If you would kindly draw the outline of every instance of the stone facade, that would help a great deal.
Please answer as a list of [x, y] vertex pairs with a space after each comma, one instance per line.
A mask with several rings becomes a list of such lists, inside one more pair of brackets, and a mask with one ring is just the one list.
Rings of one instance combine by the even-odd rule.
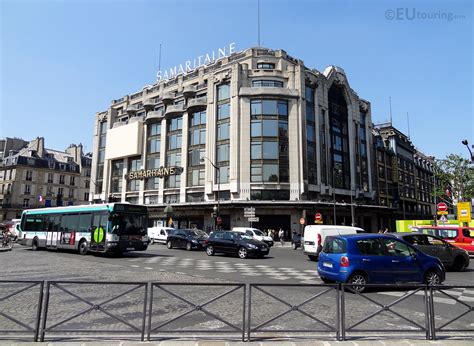
[[23, 210], [33, 208], [63, 205], [73, 205], [89, 203], [90, 176], [92, 157], [82, 152], [82, 145], [72, 145], [64, 152], [48, 149], [44, 145], [44, 139], [40, 137], [30, 142], [24, 141], [25, 145], [17, 150], [9, 150], [9, 154], [4, 156], [0, 166], [0, 220], [8, 220], [20, 217]]
[[[287, 231], [300, 229], [300, 219], [313, 224], [315, 212], [322, 213], [324, 223], [333, 224], [335, 215], [337, 224], [356, 224], [370, 230], [376, 228], [374, 210], [389, 208], [375, 203], [373, 167], [371, 105], [353, 90], [343, 69], [332, 65], [322, 72], [306, 67], [303, 62], [288, 55], [285, 51], [262, 48], [251, 48], [229, 56], [168, 81], [162, 81], [114, 101], [107, 110], [97, 113], [94, 128], [92, 177], [96, 183], [91, 188], [92, 201], [119, 200], [148, 205], [151, 219], [156, 223], [165, 223], [168, 217], [163, 211], [165, 204], [173, 205], [173, 219], [179, 227], [188, 227], [194, 224], [206, 230], [214, 226], [213, 209], [217, 209], [222, 228], [250, 224], [243, 214], [244, 208], [254, 207], [258, 221], [252, 224], [260, 228], [283, 228]], [[178, 166], [183, 169], [180, 175], [161, 178], [128, 179], [130, 172], [155, 169], [161, 167]]]

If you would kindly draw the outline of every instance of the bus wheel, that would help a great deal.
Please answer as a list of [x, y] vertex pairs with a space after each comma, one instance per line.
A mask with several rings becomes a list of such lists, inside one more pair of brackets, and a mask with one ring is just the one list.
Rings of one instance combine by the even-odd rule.
[[38, 244], [38, 238], [35, 237], [33, 240], [32, 245], [31, 247], [32, 251], [37, 251], [39, 249]]
[[81, 240], [79, 244], [78, 251], [80, 255], [86, 255], [88, 251], [88, 249], [87, 242], [85, 240]]

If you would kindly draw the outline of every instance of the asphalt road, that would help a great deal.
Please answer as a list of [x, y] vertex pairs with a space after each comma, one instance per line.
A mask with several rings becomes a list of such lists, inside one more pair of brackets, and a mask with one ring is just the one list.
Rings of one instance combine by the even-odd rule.
[[[321, 284], [316, 268], [316, 262], [309, 261], [301, 249], [293, 250], [288, 245], [282, 248], [277, 244], [270, 250], [270, 255], [262, 259], [241, 259], [237, 257], [223, 255], [207, 256], [205, 252], [168, 249], [163, 245], [154, 244], [145, 252], [128, 253], [119, 258], [100, 255], [81, 256], [75, 253], [58, 251], [33, 251], [17, 244], [12, 251], [0, 253], [3, 271], [0, 280], [60, 280], [138, 282], [148, 281], [182, 283], [241, 283], [264, 284]], [[336, 290], [331, 290], [316, 298], [315, 294], [323, 293], [325, 288], [301, 287], [268, 287], [252, 288], [252, 327], [257, 326], [283, 312], [289, 307], [302, 305], [305, 312], [333, 325], [335, 320]], [[376, 315], [359, 326], [366, 329], [415, 329], [413, 322], [422, 326], [424, 318], [424, 292], [418, 292], [395, 304], [392, 308], [398, 315], [385, 311]], [[347, 312], [346, 325], [351, 326], [375, 312], [412, 292], [409, 288], [373, 289], [362, 297], [351, 293], [345, 293]], [[447, 290], [456, 300], [441, 293], [436, 294], [434, 305], [439, 325], [465, 312], [468, 306], [474, 306], [474, 288]], [[226, 301], [213, 303], [215, 310], [237, 325], [242, 314], [241, 307], [242, 296], [238, 291]], [[275, 321], [269, 330], [281, 330], [285, 328], [314, 328], [314, 322], [296, 310]], [[160, 305], [163, 301], [156, 291], [155, 304], [161, 308], [153, 317], [154, 324], [173, 317], [173, 313], [186, 312], [186, 304], [174, 297], [175, 301], [167, 300], [164, 308]], [[57, 321], [70, 315], [72, 310], [80, 307], [68, 299], [66, 304], [60, 303], [69, 293], [59, 292], [58, 296], [52, 296], [56, 310], [50, 308], [50, 316]], [[208, 300], [220, 292], [218, 287], [204, 290], [188, 287], [175, 287], [170, 291], [185, 296], [188, 301], [195, 299]], [[126, 303], [115, 305], [138, 325], [140, 312], [143, 308], [138, 295], [128, 294]], [[177, 321], [176, 328], [191, 326], [195, 328], [216, 328], [216, 324], [207, 316], [188, 316]], [[462, 273], [448, 272], [445, 285], [474, 285], [474, 269], [470, 268]], [[119, 290], [118, 286], [102, 287], [99, 294], [93, 289], [71, 285], [71, 289], [77, 289], [76, 295], [83, 295], [92, 300], [101, 298], [106, 299], [107, 295]], [[0, 302], [0, 308], [17, 313], [31, 314], [31, 305], [23, 296], [19, 302]], [[449, 326], [474, 329], [472, 311]], [[0, 286], [0, 298], [19, 288]], [[95, 326], [99, 329], [111, 321], [102, 318], [96, 320]], [[80, 326], [86, 326], [90, 319], [75, 322]], [[0, 317], [0, 330], [3, 325]]]

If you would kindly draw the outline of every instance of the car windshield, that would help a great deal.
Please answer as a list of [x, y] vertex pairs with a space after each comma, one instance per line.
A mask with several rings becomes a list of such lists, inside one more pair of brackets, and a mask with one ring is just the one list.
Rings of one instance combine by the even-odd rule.
[[259, 230], [254, 230], [254, 233], [259, 236], [264, 236], [263, 232]]

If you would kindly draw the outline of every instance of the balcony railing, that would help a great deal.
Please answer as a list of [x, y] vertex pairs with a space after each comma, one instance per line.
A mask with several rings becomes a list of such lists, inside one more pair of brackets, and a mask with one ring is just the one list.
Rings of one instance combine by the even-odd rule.
[[184, 112], [184, 108], [182, 104], [178, 104], [180, 105], [170, 105], [166, 108], [165, 115], [166, 116], [172, 116]]
[[206, 109], [207, 105], [207, 97], [200, 97], [202, 98], [192, 99], [188, 100], [187, 108], [188, 112], [195, 112], [197, 111]]

